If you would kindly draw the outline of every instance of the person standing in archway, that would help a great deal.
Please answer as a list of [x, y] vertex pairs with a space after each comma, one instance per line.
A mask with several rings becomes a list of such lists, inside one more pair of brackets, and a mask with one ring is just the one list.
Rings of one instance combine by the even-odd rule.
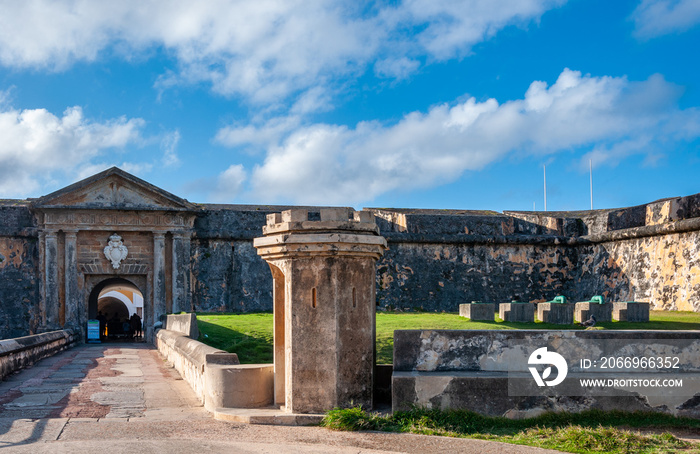
[[136, 313], [135, 313], [131, 316], [130, 321], [131, 327], [131, 331], [133, 334], [134, 338], [141, 337], [142, 335], [142, 324], [140, 316]]

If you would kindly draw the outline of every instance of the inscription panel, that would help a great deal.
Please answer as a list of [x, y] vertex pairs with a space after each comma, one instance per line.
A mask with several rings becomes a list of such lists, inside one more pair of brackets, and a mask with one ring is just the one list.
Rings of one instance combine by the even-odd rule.
[[85, 227], [91, 227], [95, 228], [106, 227], [137, 227], [141, 228], [152, 227], [171, 227], [192, 228], [194, 221], [194, 214], [181, 214], [144, 212], [118, 212], [114, 213], [86, 212], [78, 211], [74, 212], [52, 211], [46, 211], [44, 217], [44, 222], [46, 227], [71, 226], [78, 228]]

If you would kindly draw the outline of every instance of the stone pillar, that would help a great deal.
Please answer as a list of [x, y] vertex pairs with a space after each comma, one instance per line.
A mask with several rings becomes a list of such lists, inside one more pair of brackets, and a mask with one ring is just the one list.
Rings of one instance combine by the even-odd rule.
[[46, 232], [42, 230], [38, 233], [39, 247], [39, 275], [42, 276], [40, 288], [40, 311], [39, 320], [37, 321], [37, 325], [40, 329], [44, 329], [46, 325], [47, 310], [46, 305], [46, 286], [45, 282], [46, 270], [45, 266], [46, 260]]
[[65, 326], [67, 327], [80, 329], [79, 322], [79, 312], [78, 277], [77, 254], [77, 230], [68, 230], [64, 229], [65, 239], [65, 249], [64, 253], [65, 263], [65, 270], [64, 274], [65, 280]]
[[44, 292], [44, 296], [46, 312], [46, 320], [45, 327], [49, 330], [59, 329], [59, 299], [58, 266], [57, 260], [58, 254], [57, 231], [47, 231], [45, 237], [44, 255], [45, 261]]
[[162, 315], [166, 315], [166, 300], [165, 265], [165, 236], [163, 232], [155, 232], [154, 237], [153, 260], [154, 260], [153, 269], [153, 322], [155, 323], [159, 321]]
[[191, 307], [190, 294], [190, 237], [188, 233], [173, 233], [172, 261], [172, 296], [173, 300], [172, 309], [173, 314], [183, 311], [189, 311]]
[[[386, 248], [386, 240], [380, 236], [372, 213], [338, 209], [321, 209], [321, 221], [308, 221], [308, 211], [300, 209], [269, 215], [263, 231], [265, 236], [253, 240], [258, 252], [271, 266], [275, 283], [275, 360], [280, 361], [279, 353], [280, 342], [284, 344], [284, 403], [286, 411], [292, 413], [320, 413], [334, 408], [361, 405], [365, 408], [372, 408], [375, 347], [375, 263]], [[284, 335], [280, 337], [277, 332], [280, 309], [278, 305], [280, 293], [284, 293]], [[276, 394], [281, 392], [282, 383], [276, 374], [275, 381]]]
[[274, 364], [274, 405], [281, 407], [285, 405], [285, 278], [284, 274], [280, 269], [269, 263], [272, 272], [273, 280], [273, 326], [274, 348], [273, 352]]

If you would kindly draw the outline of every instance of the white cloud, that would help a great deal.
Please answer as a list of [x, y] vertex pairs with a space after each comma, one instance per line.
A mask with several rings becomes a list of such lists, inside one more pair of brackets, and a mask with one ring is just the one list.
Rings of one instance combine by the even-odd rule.
[[0, 90], [0, 110], [1, 110], [8, 106], [10, 102], [11, 98], [11, 96], [12, 88], [5, 90]]
[[217, 181], [217, 185], [213, 195], [213, 199], [218, 202], [233, 203], [234, 199], [240, 192], [247, 177], [246, 171], [242, 165], [238, 164], [239, 165], [232, 165], [225, 171], [220, 174]]
[[401, 79], [405, 79], [415, 72], [420, 66], [420, 62], [406, 57], [402, 57], [398, 58], [391, 58], [378, 61], [375, 65], [375, 73], [380, 77]]
[[216, 134], [215, 141], [223, 145], [231, 147], [247, 144], [258, 146], [266, 146], [276, 143], [294, 129], [300, 125], [301, 119], [297, 116], [291, 116], [287, 117], [277, 117], [269, 120], [259, 125], [233, 125], [222, 128]]
[[86, 165], [105, 150], [119, 148], [140, 141], [140, 132], [144, 125], [144, 121], [140, 119], [127, 119], [123, 117], [100, 123], [84, 119], [81, 107], [68, 108], [60, 118], [44, 109], [17, 110], [12, 108], [0, 110], [0, 191], [0, 196], [5, 197], [25, 196], [35, 191], [51, 178], [54, 172], [73, 173], [82, 166]]
[[385, 125], [375, 122], [361, 122], [353, 129], [344, 126], [317, 124], [300, 127], [268, 147], [265, 161], [252, 170], [251, 188], [258, 199], [273, 201], [318, 204], [355, 204], [370, 200], [387, 191], [435, 186], [454, 180], [467, 170], [479, 170], [509, 154], [547, 154], [589, 147], [597, 161], [612, 163], [632, 153], [658, 153], [657, 143], [679, 140], [690, 140], [700, 137], [700, 112], [695, 109], [678, 110], [677, 102], [682, 90], [657, 75], [640, 82], [630, 82], [626, 78], [594, 77], [565, 69], [551, 87], [540, 81], [533, 82], [523, 98], [499, 104], [495, 99], [479, 102], [473, 98], [451, 105], [437, 105], [426, 113], [412, 112], [394, 125]]
[[461, 1], [445, 0], [406, 0], [397, 9], [388, 11], [387, 23], [397, 25], [403, 30], [418, 26], [424, 28], [416, 37], [417, 44], [422, 47], [428, 56], [441, 60], [462, 56], [470, 50], [471, 45], [492, 37], [501, 29], [511, 24], [524, 25], [533, 20], [537, 19], [548, 10], [563, 5], [567, 0], [525, 0], [521, 1], [503, 0], [465, 0]]
[[179, 165], [180, 161], [176, 151], [181, 137], [178, 129], [174, 131], [165, 134], [161, 140], [161, 149], [163, 152], [162, 164], [166, 167], [173, 167]]
[[652, 38], [668, 34], [683, 32], [700, 23], [700, 2], [697, 0], [643, 0], [633, 12], [632, 18], [635, 23], [635, 35], [639, 38], [645, 39]]
[[[384, 76], [404, 78], [417, 69], [422, 58], [441, 60], [467, 54], [473, 45], [488, 38], [507, 25], [528, 23], [539, 18], [547, 10], [563, 4], [566, 0], [526, 0], [515, 2], [507, 0], [409, 0], [396, 4], [390, 2], [373, 4], [319, 0], [214, 0], [199, 2], [188, 0], [123, 0], [112, 2], [80, 0], [34, 0], [18, 2], [3, 2], [0, 6], [0, 63], [8, 67], [62, 70], [79, 61], [94, 61], [107, 55], [120, 55], [127, 59], [154, 48], [162, 48], [175, 57], [177, 66], [161, 75], [158, 84], [163, 88], [182, 83], [210, 83], [214, 91], [226, 95], [238, 95], [258, 103], [273, 104], [290, 96], [301, 96], [299, 109], [328, 108], [328, 99], [319, 95], [338, 78], [353, 78], [362, 74], [377, 60], [376, 72]], [[304, 100], [304, 93], [317, 90]], [[408, 31], [419, 29], [423, 31], [416, 35]]]

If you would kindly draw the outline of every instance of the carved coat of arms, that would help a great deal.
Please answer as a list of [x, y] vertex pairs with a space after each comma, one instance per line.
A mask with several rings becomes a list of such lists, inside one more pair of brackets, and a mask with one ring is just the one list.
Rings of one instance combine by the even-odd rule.
[[110, 260], [114, 269], [118, 269], [122, 260], [126, 258], [128, 253], [128, 249], [124, 245], [122, 241], [122, 237], [114, 233], [109, 238], [109, 244], [104, 249], [104, 253], [107, 259]]

